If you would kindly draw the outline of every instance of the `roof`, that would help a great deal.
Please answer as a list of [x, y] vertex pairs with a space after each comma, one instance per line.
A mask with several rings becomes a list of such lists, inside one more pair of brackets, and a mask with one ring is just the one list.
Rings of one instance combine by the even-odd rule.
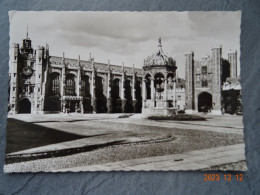
[[144, 66], [162, 65], [169, 65], [169, 61], [172, 60], [173, 62], [172, 62], [173, 64], [171, 65], [175, 65], [175, 61], [172, 59], [174, 58], [169, 57], [165, 54], [164, 53], [162, 49], [161, 38], [159, 38], [159, 46], [158, 44], [159, 49], [156, 53], [152, 55], [147, 57], [144, 61]]

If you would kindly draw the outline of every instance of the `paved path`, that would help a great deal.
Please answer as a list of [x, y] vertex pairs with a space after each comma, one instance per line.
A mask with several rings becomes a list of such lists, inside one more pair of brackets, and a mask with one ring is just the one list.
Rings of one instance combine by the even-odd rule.
[[74, 172], [83, 171], [118, 171], [122, 170], [129, 171], [148, 171], [152, 170], [157, 171], [161, 170], [166, 171], [177, 171], [181, 170], [185, 171], [190, 170], [200, 170], [205, 168], [209, 168], [213, 166], [230, 163], [236, 162], [240, 161], [245, 160], [245, 153], [244, 144], [236, 144], [238, 145], [233, 145], [214, 148], [194, 151], [171, 155], [145, 158], [128, 160], [113, 163], [109, 163], [97, 165], [76, 167], [57, 170], [52, 172], [59, 172], [70, 171]]

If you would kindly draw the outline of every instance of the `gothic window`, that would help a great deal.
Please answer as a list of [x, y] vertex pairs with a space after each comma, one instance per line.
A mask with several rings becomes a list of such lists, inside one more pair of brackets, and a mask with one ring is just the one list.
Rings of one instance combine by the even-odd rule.
[[70, 96], [74, 96], [75, 94], [75, 81], [74, 76], [73, 74], [70, 74], [66, 75], [66, 89], [65, 94]]
[[125, 86], [124, 85], [125, 89], [125, 97], [124, 98], [128, 99], [128, 100], [132, 98], [131, 93], [131, 84], [130, 80], [125, 80], [124, 84]]
[[141, 82], [140, 81], [136, 81], [135, 84], [135, 95], [137, 100], [138, 98], [138, 100], [142, 98], [141, 95]]
[[119, 95], [119, 79], [114, 79], [113, 82], [112, 91], [111, 89], [111, 94], [113, 99], [119, 99], [120, 98]]
[[81, 95], [84, 97], [90, 97], [90, 88], [89, 77], [85, 75], [86, 76], [82, 76], [81, 83]]
[[59, 95], [60, 91], [60, 87], [59, 74], [57, 73], [52, 73], [50, 77], [50, 95], [57, 96]]

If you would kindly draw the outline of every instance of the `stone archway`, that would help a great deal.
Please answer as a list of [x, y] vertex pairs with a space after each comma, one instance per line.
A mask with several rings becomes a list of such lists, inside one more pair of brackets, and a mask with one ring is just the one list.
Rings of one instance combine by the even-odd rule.
[[164, 86], [165, 83], [164, 82], [165, 77], [164, 76], [162, 73], [157, 73], [156, 75], [155, 73], [154, 79], [155, 95], [155, 99], [158, 100], [162, 100], [163, 98], [163, 93], [166, 89], [167, 86]]
[[206, 92], [203, 92], [199, 94], [198, 99], [198, 112], [207, 112], [211, 110], [212, 110], [212, 95], [210, 93]]
[[26, 98], [22, 100], [18, 103], [18, 109], [19, 113], [18, 111], [19, 114], [23, 113], [27, 113], [27, 114], [31, 113], [31, 102]]

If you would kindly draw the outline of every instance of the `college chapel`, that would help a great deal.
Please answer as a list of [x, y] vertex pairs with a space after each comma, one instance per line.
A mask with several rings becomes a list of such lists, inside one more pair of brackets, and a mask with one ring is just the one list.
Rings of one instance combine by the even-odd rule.
[[14, 55], [10, 57], [9, 84], [9, 114], [30, 113], [36, 114], [51, 113], [66, 113], [70, 112], [83, 113], [142, 113], [146, 115], [168, 115], [186, 111], [187, 113], [196, 112], [211, 112], [217, 114], [226, 112], [232, 114], [241, 112], [241, 93], [240, 81], [237, 75], [237, 52], [228, 54], [228, 60], [222, 59], [222, 48], [212, 49], [212, 57], [207, 57], [198, 62], [194, 60], [194, 52], [185, 55], [186, 61], [185, 80], [178, 77], [176, 73], [177, 66], [174, 58], [166, 56], [162, 49], [161, 39], [159, 38], [158, 51], [145, 59], [142, 68], [128, 67], [121, 65], [114, 65], [109, 62], [107, 64], [96, 62], [90, 54], [89, 60], [75, 59], [66, 58], [64, 54], [60, 57], [49, 55], [49, 47], [38, 46], [36, 50], [32, 48], [32, 43], [27, 33], [26, 37], [23, 41], [21, 48], [19, 44], [15, 43], [12, 48]]

